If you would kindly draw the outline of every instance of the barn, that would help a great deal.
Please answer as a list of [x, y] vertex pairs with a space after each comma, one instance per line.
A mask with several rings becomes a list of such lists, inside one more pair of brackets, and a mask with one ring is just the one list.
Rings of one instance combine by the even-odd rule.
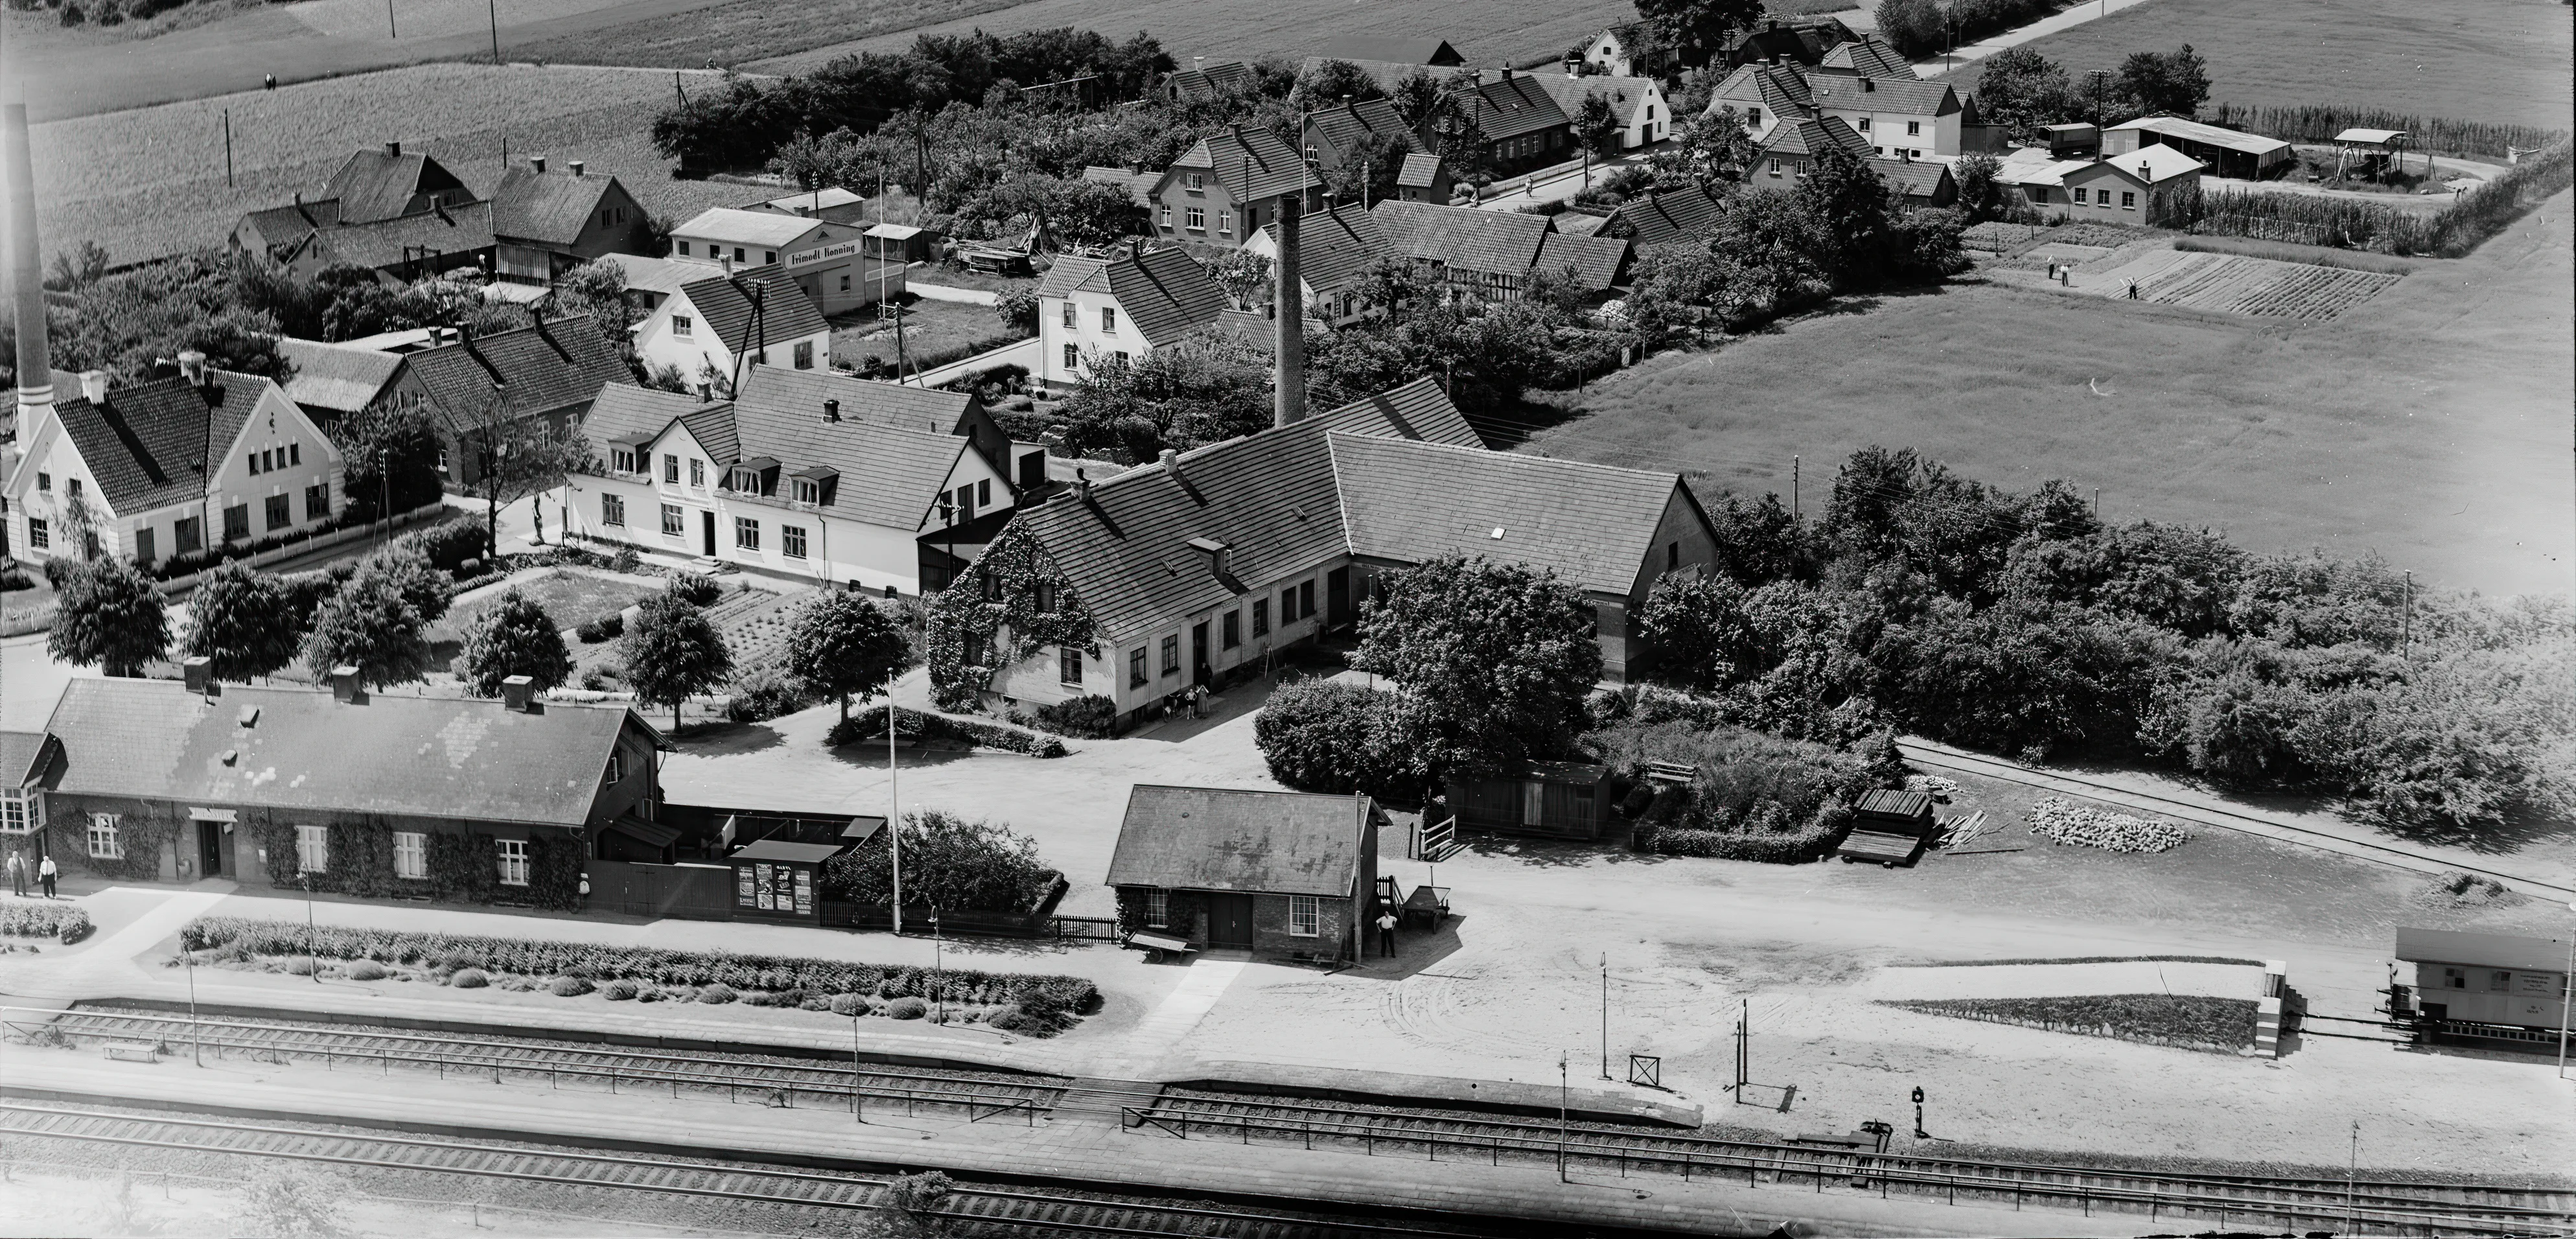
[[2102, 131], [2102, 153], [2107, 156], [2129, 155], [2146, 146], [2167, 145], [2201, 163], [2210, 175], [2238, 179], [2261, 179], [2285, 174], [2298, 166], [2295, 152], [2290, 142], [2170, 116], [2139, 118]]

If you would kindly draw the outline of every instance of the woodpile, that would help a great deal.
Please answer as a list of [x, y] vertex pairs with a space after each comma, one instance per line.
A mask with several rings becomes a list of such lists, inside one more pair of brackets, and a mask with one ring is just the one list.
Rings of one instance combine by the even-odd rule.
[[2159, 853], [2181, 845], [2191, 837], [2185, 828], [2169, 822], [2117, 814], [2098, 807], [2077, 804], [2062, 797], [2049, 797], [2034, 804], [2027, 814], [2032, 831], [2058, 844], [2095, 847], [2113, 851], [2144, 854]]

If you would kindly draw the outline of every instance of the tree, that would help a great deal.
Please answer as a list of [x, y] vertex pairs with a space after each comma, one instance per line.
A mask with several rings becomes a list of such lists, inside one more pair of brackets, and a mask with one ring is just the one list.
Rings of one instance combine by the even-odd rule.
[[1208, 264], [1208, 274], [1239, 310], [1251, 311], [1268, 302], [1274, 286], [1273, 261], [1267, 256], [1239, 248], [1227, 250]]
[[1980, 74], [1975, 95], [1982, 116], [1991, 124], [2002, 126], [2016, 140], [2031, 141], [2039, 138], [2041, 127], [2086, 114], [2086, 103], [2074, 87], [2065, 68], [2026, 46], [2002, 49], [1980, 62]]
[[1295, 100], [1308, 110], [1319, 111], [1340, 105], [1345, 99], [1360, 100], [1378, 98], [1382, 93], [1375, 78], [1359, 66], [1346, 60], [1325, 58], [1302, 73], [1295, 89]]
[[787, 669], [814, 689], [838, 698], [841, 718], [847, 720], [852, 695], [863, 698], [885, 690], [911, 662], [911, 652], [903, 630], [880, 605], [858, 592], [833, 590], [820, 593], [794, 613], [788, 632]]
[[1255, 740], [1273, 777], [1295, 790], [1334, 794], [1362, 792], [1389, 803], [1416, 804], [1429, 793], [1421, 753], [1406, 732], [1408, 717], [1398, 694], [1341, 681], [1310, 679], [1281, 685], [1271, 693], [1255, 722]]
[[1825, 251], [1827, 267], [1839, 288], [1872, 287], [1882, 277], [1888, 241], [1890, 193], [1883, 179], [1861, 159], [1838, 146], [1829, 146], [1814, 155], [1814, 164], [1793, 191], [1799, 205], [1816, 223], [1819, 234], [1830, 239], [1831, 248]]
[[1573, 133], [1581, 147], [1589, 154], [1606, 160], [1618, 152], [1621, 127], [1619, 115], [1606, 95], [1597, 90], [1585, 95], [1573, 119]]
[[417, 396], [373, 404], [332, 424], [329, 432], [345, 461], [343, 492], [351, 518], [370, 522], [437, 502], [443, 491], [439, 473], [440, 442], [432, 413]]
[[[1042, 898], [1060, 875], [1040, 858], [1035, 840], [1011, 830], [1005, 822], [969, 821], [941, 810], [906, 812], [901, 829], [903, 893], [907, 906], [926, 905], [952, 911], [1027, 912]], [[874, 843], [826, 862], [824, 882], [837, 896], [868, 905], [892, 902], [893, 866], [888, 847]]]
[[558, 277], [553, 286], [552, 300], [558, 317], [588, 315], [609, 343], [623, 356], [633, 357], [632, 329], [637, 318], [633, 303], [627, 300], [624, 269], [612, 260], [600, 259], [580, 265]]
[[1663, 43], [1673, 48], [1680, 63], [1689, 69], [1708, 65], [1726, 46], [1730, 33], [1753, 28], [1767, 16], [1761, 0], [1636, 0], [1635, 6], [1640, 18], [1656, 27]]
[[625, 678], [641, 703], [670, 705], [675, 733], [680, 728], [680, 708], [689, 696], [710, 692], [724, 684], [732, 674], [732, 657], [721, 635], [700, 609], [667, 592], [645, 599], [621, 646]]
[[304, 662], [316, 677], [327, 677], [336, 666], [355, 666], [363, 683], [376, 688], [423, 679], [430, 668], [431, 652], [426, 633], [428, 624], [394, 572], [370, 571], [363, 567], [318, 607], [303, 644]]
[[1722, 107], [1715, 112], [1684, 115], [1671, 126], [1671, 142], [1649, 158], [1658, 186], [1672, 189], [1693, 185], [1714, 189], [1739, 183], [1756, 150], [1742, 115], [1730, 107]]
[[1365, 605], [1354, 666], [1388, 676], [1402, 687], [1425, 765], [1434, 776], [1511, 770], [1527, 759], [1560, 753], [1586, 725], [1584, 701], [1603, 670], [1594, 609], [1578, 589], [1541, 570], [1449, 555], [1390, 576], [1384, 596]]
[[934, 1171], [899, 1176], [888, 1182], [884, 1201], [883, 1228], [890, 1239], [924, 1239], [947, 1234], [949, 1229], [940, 1211], [948, 1204], [954, 1189], [952, 1181], [943, 1173]]
[[203, 574], [191, 600], [191, 624], [183, 649], [187, 655], [210, 658], [210, 673], [218, 681], [245, 682], [256, 676], [270, 675], [294, 662], [304, 633], [303, 617], [284, 582], [238, 562], [227, 562]]
[[2123, 63], [2117, 79], [2116, 92], [2127, 117], [2164, 114], [2191, 118], [2208, 98], [2210, 87], [2205, 60], [2188, 43], [2171, 53], [2140, 52], [2131, 54]]
[[545, 610], [514, 586], [506, 590], [492, 608], [475, 617], [464, 637], [459, 674], [472, 694], [487, 697], [500, 696], [503, 680], [514, 675], [528, 675], [539, 693], [559, 686], [569, 679], [574, 666], [557, 625]]
[[1945, 45], [1951, 15], [1935, 0], [1880, 0], [1873, 12], [1878, 31], [1902, 56], [1919, 58], [1941, 50]]
[[339, 1203], [348, 1195], [346, 1185], [333, 1177], [284, 1166], [255, 1170], [244, 1183], [235, 1233], [274, 1236], [278, 1239], [337, 1239], [349, 1232]]
[[[556, 423], [547, 418], [519, 413], [512, 393], [497, 384], [468, 416], [470, 422], [461, 435], [465, 449], [475, 455], [480, 476], [476, 483], [487, 502], [487, 530], [492, 548], [498, 550], [498, 513], [501, 507], [524, 496], [532, 500], [593, 460], [590, 446], [575, 422]], [[534, 525], [538, 542], [544, 540], [541, 508]]]
[[144, 663], [163, 657], [171, 639], [162, 597], [140, 570], [127, 561], [109, 558], [75, 566], [64, 575], [57, 597], [57, 612], [49, 633], [48, 652], [52, 659], [77, 666], [99, 665], [108, 676], [138, 676]]
[[1398, 255], [1375, 258], [1363, 270], [1353, 286], [1363, 307], [1391, 317], [1431, 304], [1438, 292], [1437, 285], [1409, 258]]
[[1371, 132], [1362, 132], [1353, 142], [1341, 165], [1323, 173], [1330, 188], [1345, 203], [1366, 206], [1398, 196], [1400, 176], [1405, 156], [1416, 149], [1413, 141], [1405, 135]]
[[435, 564], [416, 536], [396, 540], [372, 552], [359, 564], [352, 577], [376, 577], [385, 580], [421, 618], [423, 624], [434, 623], [445, 616], [453, 597], [454, 578]]
[[1637, 618], [1637, 633], [1654, 651], [1653, 671], [1658, 679], [1680, 687], [1703, 690], [1719, 688], [1759, 673], [1758, 640], [1745, 609], [1747, 591], [1733, 580], [1721, 575], [1668, 573], [1658, 578]]
[[1958, 207], [1971, 223], [1984, 221], [1994, 216], [1999, 201], [1999, 178], [2002, 172], [2002, 162], [1991, 154], [1979, 152], [1963, 156], [1954, 167], [1958, 191]]
[[1387, 97], [1407, 128], [1417, 133], [1431, 133], [1433, 124], [1450, 105], [1451, 95], [1440, 79], [1424, 68], [1416, 67], [1399, 79]]
[[1017, 332], [1025, 336], [1034, 336], [1038, 333], [1040, 303], [1032, 287], [1018, 287], [1002, 291], [996, 296], [995, 314], [1006, 330]]

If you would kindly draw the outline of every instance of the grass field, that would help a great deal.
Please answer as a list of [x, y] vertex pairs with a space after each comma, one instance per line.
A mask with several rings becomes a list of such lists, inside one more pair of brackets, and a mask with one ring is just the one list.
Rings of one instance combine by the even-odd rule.
[[[2554, 0], [2462, 0], [2433, 6], [2393, 0], [2156, 0], [2034, 41], [2026, 46], [2064, 65], [2078, 77], [2091, 68], [2115, 69], [2130, 52], [2168, 49], [2188, 41], [2208, 60], [2212, 101], [2245, 105], [2362, 104], [2424, 115], [2565, 128], [2571, 124], [2571, 25], [2567, 6]], [[1974, 66], [1949, 76], [1973, 83]]]
[[[578, 572], [560, 571], [517, 583], [518, 591], [543, 609], [558, 629], [568, 629], [617, 613], [654, 592], [650, 587]], [[496, 591], [487, 597], [455, 607], [430, 629], [433, 642], [459, 642], [477, 617], [498, 607], [505, 591]]]
[[564, 63], [686, 67], [740, 64], [971, 17], [1011, 7], [1014, 0], [817, 0], [785, 6], [765, 0], [734, 0], [689, 12], [665, 15], [604, 30], [524, 44], [514, 49], [513, 56]]
[[[1622, 0], [1583, 0], [1565, 5], [1532, 6], [1508, 0], [1327, 0], [1132, 0], [1034, 0], [1006, 8], [968, 10], [976, 14], [925, 26], [857, 37], [752, 64], [763, 71], [804, 72], [851, 50], [900, 50], [921, 33], [957, 34], [976, 27], [997, 33], [1070, 26], [1123, 36], [1141, 29], [1152, 33], [1184, 66], [1196, 55], [1212, 59], [1281, 56], [1300, 60], [1325, 38], [1346, 35], [1440, 35], [1477, 65], [1555, 57], [1607, 23], [1634, 20], [1634, 9]], [[982, 0], [950, 0], [976, 6]]]
[[[295, 193], [316, 194], [348, 153], [393, 139], [435, 156], [482, 193], [498, 184], [504, 139], [512, 159], [542, 153], [557, 161], [584, 159], [592, 170], [614, 173], [650, 212], [682, 219], [710, 205], [735, 205], [761, 195], [745, 186], [674, 180], [644, 133], [652, 112], [672, 95], [672, 73], [585, 67], [427, 65], [37, 125], [33, 134], [44, 244], [49, 254], [96, 240], [120, 263], [221, 242], [243, 211], [287, 203]], [[222, 116], [230, 110], [236, 185], [226, 187]]]
[[1556, 402], [1567, 420], [1535, 428], [1522, 450], [1628, 466], [1685, 470], [1699, 489], [1790, 492], [1792, 454], [1804, 457], [1803, 507], [1819, 511], [1838, 462], [1861, 445], [1911, 446], [1977, 479], [2021, 490], [2053, 476], [2100, 491], [2103, 516], [2216, 526], [2252, 549], [2378, 550], [2422, 579], [2495, 593], [2568, 590], [2576, 552], [2576, 491], [2568, 477], [2571, 308], [2571, 194], [2562, 194], [2466, 259], [2433, 262], [2329, 323], [2221, 318], [2185, 309], [1974, 284], [1829, 312], [1731, 342], [1710, 353], [1670, 353]]

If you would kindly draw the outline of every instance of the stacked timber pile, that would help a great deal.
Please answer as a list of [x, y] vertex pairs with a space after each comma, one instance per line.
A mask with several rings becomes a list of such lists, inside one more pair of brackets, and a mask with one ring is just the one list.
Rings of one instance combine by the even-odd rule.
[[2075, 803], [2061, 797], [2049, 797], [2034, 804], [2027, 814], [2032, 831], [2062, 845], [2087, 846], [2128, 853], [2160, 853], [2187, 842], [2190, 833], [2181, 826], [2160, 820], [2134, 817]]

